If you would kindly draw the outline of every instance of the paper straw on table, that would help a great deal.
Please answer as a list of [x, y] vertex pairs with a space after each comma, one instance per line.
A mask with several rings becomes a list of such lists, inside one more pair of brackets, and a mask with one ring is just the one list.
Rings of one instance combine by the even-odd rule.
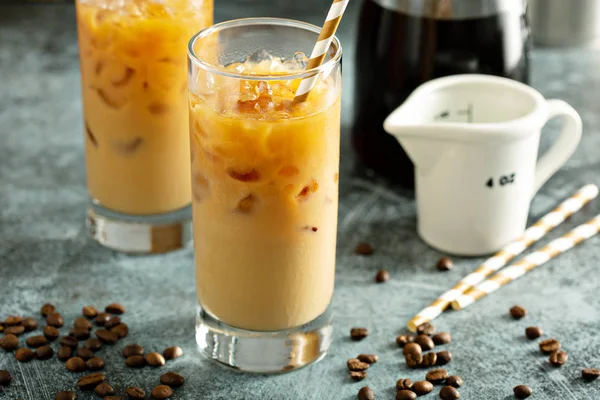
[[455, 300], [468, 290], [472, 288], [503, 267], [511, 260], [518, 255], [577, 211], [590, 201], [598, 196], [598, 186], [590, 184], [583, 187], [572, 196], [563, 202], [555, 209], [543, 217], [525, 231], [522, 237], [506, 246], [492, 257], [487, 260], [474, 271], [465, 277], [450, 290], [443, 294], [427, 307], [420, 312], [408, 322], [408, 329], [414, 332], [419, 325], [432, 320], [438, 316]]
[[451, 303], [453, 309], [458, 310], [465, 308], [481, 298], [492, 293], [508, 283], [517, 279], [531, 270], [544, 264], [550, 260], [572, 248], [597, 234], [600, 230], [600, 214], [588, 222], [577, 227], [565, 235], [559, 238], [554, 240], [540, 250], [530, 254], [516, 263], [502, 270], [493, 276], [465, 293]]
[[[315, 68], [321, 65], [325, 57], [333, 39], [349, 0], [333, 0], [333, 1], [317, 41], [313, 49], [309, 60], [306, 67], [306, 71]], [[314, 86], [318, 78], [317, 74], [304, 78], [301, 82], [295, 94], [294, 102], [302, 102], [307, 99], [310, 91]]]

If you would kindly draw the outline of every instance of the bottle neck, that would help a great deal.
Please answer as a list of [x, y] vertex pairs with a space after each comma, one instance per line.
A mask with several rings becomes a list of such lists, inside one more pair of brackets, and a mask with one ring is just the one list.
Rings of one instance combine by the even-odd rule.
[[456, 20], [486, 17], [499, 14], [514, 13], [522, 15], [526, 12], [527, 0], [372, 0], [383, 8], [412, 16], [439, 19]]

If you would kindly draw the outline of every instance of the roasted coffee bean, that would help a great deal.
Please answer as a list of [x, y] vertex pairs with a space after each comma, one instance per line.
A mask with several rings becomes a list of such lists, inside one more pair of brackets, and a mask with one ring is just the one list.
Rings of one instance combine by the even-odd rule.
[[357, 341], [363, 340], [363, 339], [367, 337], [369, 333], [367, 328], [352, 328], [350, 332], [350, 336], [352, 340]]
[[396, 400], [415, 400], [417, 397], [416, 393], [410, 390], [403, 389], [403, 390], [398, 391], [396, 395]]
[[157, 367], [165, 365], [165, 360], [163, 356], [159, 353], [155, 352], [151, 352], [145, 355], [145, 359], [148, 365], [155, 367]]
[[9, 316], [4, 320], [3, 324], [5, 327], [9, 327], [14, 326], [21, 325], [23, 320], [21, 316]]
[[117, 342], [118, 338], [116, 334], [105, 329], [97, 329], [95, 333], [97, 338], [103, 343], [106, 344], [113, 344]]
[[26, 343], [28, 347], [37, 348], [45, 345], [48, 344], [48, 340], [42, 335], [35, 335], [37, 336], [32, 336], [26, 339]]
[[527, 310], [521, 306], [517, 305], [513, 306], [510, 310], [510, 314], [512, 318], [517, 320], [521, 319], [527, 315]]
[[35, 353], [31, 350], [27, 348], [20, 348], [16, 350], [15, 354], [15, 358], [20, 362], [28, 362], [34, 359], [35, 357]]
[[433, 340], [428, 336], [424, 334], [418, 334], [415, 339], [415, 343], [419, 344], [422, 350], [425, 351], [432, 350], [435, 346]]
[[375, 276], [375, 282], [378, 283], [382, 283], [386, 282], [390, 279], [390, 275], [388, 271], [383, 269], [382, 269], [378, 271]]
[[525, 334], [528, 339], [533, 340], [534, 340], [542, 336], [543, 332], [541, 328], [534, 326], [530, 326], [525, 329]]
[[410, 343], [414, 342], [414, 335], [410, 334], [402, 334], [398, 336], [397, 335], [396, 341], [397, 345], [402, 348], [403, 347], [407, 344]]
[[414, 383], [411, 389], [413, 391], [419, 396], [421, 396], [430, 393], [433, 389], [433, 384], [426, 380], [422, 380], [424, 381], [418, 381]]
[[51, 326], [48, 326], [44, 327], [43, 332], [44, 336], [50, 341], [52, 341], [56, 340], [59, 336], [59, 330], [55, 327]]
[[177, 373], [173, 372], [167, 372], [160, 377], [160, 383], [172, 387], [177, 387], [182, 386], [185, 382], [185, 378], [181, 375]]
[[56, 312], [52, 312], [46, 317], [46, 321], [47, 325], [53, 326], [57, 328], [59, 328], [63, 326], [64, 322], [62, 315]]
[[453, 268], [453, 263], [451, 259], [448, 257], [443, 257], [438, 260], [436, 264], [436, 268], [440, 271], [448, 271]]
[[405, 378], [401, 378], [403, 379], [399, 379], [396, 383], [396, 387], [397, 391], [403, 390], [405, 389], [407, 390], [412, 388], [413, 384], [412, 380]]
[[418, 326], [416, 331], [418, 335], [425, 335], [430, 336], [434, 334], [436, 330], [434, 326], [427, 322]]
[[86, 368], [85, 362], [82, 358], [78, 357], [72, 357], [66, 361], [66, 369], [71, 372], [81, 372], [85, 370]]
[[549, 359], [550, 364], [551, 364], [556, 367], [559, 367], [563, 365], [567, 362], [568, 358], [568, 356], [566, 352], [561, 350], [558, 350], [551, 353]]
[[159, 385], [152, 389], [151, 394], [152, 398], [156, 400], [163, 400], [167, 399], [172, 395], [172, 391], [170, 387], [165, 385]]
[[373, 390], [371, 389], [367, 386], [365, 386], [360, 389], [358, 393], [358, 399], [361, 400], [374, 400], [375, 398]]
[[365, 379], [368, 375], [366, 371], [351, 371], [350, 373], [350, 377], [355, 381], [361, 381]]
[[141, 368], [145, 366], [146, 362], [143, 356], [138, 355], [134, 355], [129, 357], [125, 360], [126, 365], [131, 368]]
[[105, 382], [102, 383], [101, 383], [95, 387], [95, 392], [98, 396], [103, 397], [116, 394], [112, 386]]
[[463, 385], [463, 381], [461, 377], [460, 376], [452, 375], [447, 378], [445, 383], [450, 386], [457, 388], [461, 387]]
[[120, 396], [107, 396], [102, 400], [122, 400], [124, 399]]
[[84, 306], [82, 309], [82, 315], [87, 318], [89, 319], [94, 318], [98, 315], [98, 312], [96, 308], [92, 306]]
[[114, 327], [120, 324], [121, 322], [121, 318], [118, 316], [112, 316], [105, 322], [104, 327], [109, 330]]
[[75, 400], [77, 399], [77, 395], [74, 392], [70, 391], [62, 391], [57, 393], [55, 399], [58, 400]]
[[86, 365], [87, 369], [94, 371], [100, 370], [104, 367], [105, 363], [103, 358], [96, 356], [93, 357], [86, 361]]
[[113, 314], [117, 314], [119, 315], [125, 313], [125, 307], [122, 305], [118, 303], [113, 303], [107, 306], [106, 305], [105, 311], [108, 313]]
[[89, 349], [83, 347], [77, 349], [75, 355], [76, 353], [76, 356], [86, 361], [94, 357], [94, 352]]
[[95, 318], [95, 324], [98, 326], [104, 326], [104, 325], [111, 317], [111, 315], [105, 312], [100, 312]]
[[164, 350], [163, 353], [164, 358], [168, 360], [175, 359], [182, 356], [184, 354], [183, 353], [182, 349], [178, 346], [173, 346]]
[[529, 387], [525, 385], [519, 385], [515, 387], [514, 386], [513, 390], [515, 398], [520, 399], [524, 399], [529, 397], [532, 393], [532, 389]]
[[58, 351], [58, 359], [61, 361], [66, 361], [71, 358], [73, 353], [73, 349], [71, 347], [65, 346], [61, 346]]
[[8, 352], [16, 350], [18, 348], [19, 342], [18, 337], [12, 334], [5, 334], [5, 336], [0, 339], [0, 345], [4, 350]]
[[561, 348], [561, 343], [557, 340], [553, 338], [552, 338], [541, 341], [539, 344], [539, 347], [542, 352], [548, 354], [558, 350]]
[[377, 362], [378, 360], [378, 356], [374, 354], [361, 354], [357, 356], [357, 359], [361, 361], [369, 364], [373, 364]]
[[0, 370], [0, 385], [7, 386], [11, 383], [12, 379], [12, 377], [10, 373], [8, 371], [4, 370]]
[[436, 353], [432, 352], [428, 352], [430, 353], [423, 354], [421, 364], [418, 366], [421, 368], [429, 368], [435, 365], [437, 361], [437, 357]]
[[426, 380], [430, 382], [435, 384], [444, 382], [449, 376], [448, 372], [444, 369], [433, 369], [435, 370], [430, 370], [426, 375]]
[[122, 353], [123, 357], [127, 358], [134, 355], [143, 355], [144, 351], [143, 347], [137, 344], [130, 344], [132, 345], [128, 345], [123, 348]]
[[12, 326], [5, 328], [4, 333], [7, 334], [11, 334], [17, 336], [18, 336], [22, 335], [25, 331], [25, 327], [21, 325], [15, 325], [17, 326]]
[[89, 330], [90, 330], [93, 328], [92, 324], [87, 318], [83, 317], [78, 317], [74, 322], [74, 328], [83, 328]]
[[349, 359], [347, 362], [347, 367], [349, 371], [363, 371], [369, 368], [370, 364], [360, 361], [359, 359], [353, 358], [354, 359]]
[[81, 390], [89, 390], [93, 389], [98, 385], [105, 381], [105, 374], [97, 372], [82, 377], [78, 380], [77, 385]]
[[365, 242], [361, 242], [356, 245], [355, 249], [355, 253], [359, 255], [370, 255], [374, 252], [373, 248], [370, 244]]
[[5, 328], [4, 329], [4, 325], [2, 325], [1, 321], [0, 323], [0, 333], [3, 333]]
[[110, 332], [114, 333], [119, 339], [123, 338], [127, 336], [129, 331], [128, 327], [125, 323], [121, 323], [117, 325], [110, 329]]
[[434, 335], [433, 335], [432, 339], [435, 345], [440, 345], [447, 344], [451, 342], [451, 335], [447, 332], [440, 332]]
[[61, 338], [60, 343], [63, 346], [72, 347], [70, 348], [76, 349], [78, 346], [78, 342], [76, 338], [72, 336], [66, 336]]
[[45, 318], [52, 313], [55, 312], [55, 308], [52, 304], [48, 303], [47, 303], [42, 306], [40, 311], [41, 315]]
[[89, 349], [95, 352], [99, 350], [101, 347], [101, 343], [99, 339], [94, 338], [90, 338], [84, 343], [84, 347]]
[[422, 353], [422, 351], [421, 347], [418, 343], [410, 342], [412, 343], [407, 343], [403, 348], [403, 354], [405, 355], [411, 353]]
[[[146, 394], [145, 391], [140, 388], [136, 387], [128, 387], [125, 391], [126, 394], [130, 400], [142, 400], [146, 398]], [[161, 384], [162, 382], [162, 377], [161, 379]]]
[[445, 365], [452, 361], [452, 353], [448, 351], [444, 350], [445, 351], [437, 352], [436, 354], [437, 358], [436, 365]]
[[35, 352], [37, 359], [41, 360], [45, 360], [50, 359], [54, 354], [54, 350], [49, 346], [47, 344], [36, 349]]
[[69, 335], [75, 337], [78, 341], [86, 340], [90, 338], [90, 330], [89, 330], [85, 328], [74, 328], [70, 330]]
[[422, 351], [420, 346], [416, 343], [410, 343], [405, 346], [403, 351], [405, 356], [406, 363], [409, 368], [415, 368], [419, 367], [422, 362]]
[[446, 386], [441, 389], [440, 394], [440, 398], [443, 400], [457, 400], [460, 398], [460, 394], [457, 389], [451, 386]]
[[595, 380], [600, 377], [600, 369], [590, 368], [586, 368], [582, 370], [582, 378], [587, 381], [591, 381]]
[[34, 330], [37, 329], [38, 323], [34, 318], [29, 317], [23, 319], [21, 325], [25, 328], [25, 332], [29, 332]]

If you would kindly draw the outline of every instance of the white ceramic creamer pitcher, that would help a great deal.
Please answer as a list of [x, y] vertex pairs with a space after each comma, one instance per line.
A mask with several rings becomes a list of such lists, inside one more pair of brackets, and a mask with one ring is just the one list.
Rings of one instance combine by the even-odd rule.
[[[542, 185], [565, 163], [575, 150], [581, 137], [582, 127], [581, 118], [571, 106], [560, 100], [546, 100], [540, 93], [528, 86], [509, 79], [485, 75], [457, 75], [430, 81], [416, 89], [406, 101], [385, 120], [384, 129], [398, 140], [415, 164], [416, 193], [418, 212], [418, 231], [423, 240], [433, 247], [448, 253], [462, 255], [481, 255], [495, 252], [524, 233], [531, 199]], [[552, 146], [541, 158], [537, 159], [541, 128], [553, 117], [560, 117], [563, 121], [562, 131]]]

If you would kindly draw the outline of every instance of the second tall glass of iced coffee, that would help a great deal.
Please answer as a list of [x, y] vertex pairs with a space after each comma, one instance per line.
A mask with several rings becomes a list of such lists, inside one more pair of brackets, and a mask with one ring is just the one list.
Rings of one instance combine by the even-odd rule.
[[[241, 370], [257, 372], [275, 372], [297, 369], [325, 356], [331, 338], [331, 328], [328, 310], [334, 285], [338, 192], [341, 74], [341, 45], [335, 38], [323, 64], [312, 70], [305, 70], [306, 58], [317, 40], [319, 28], [306, 23], [277, 19], [245, 19], [218, 24], [201, 32], [191, 40], [189, 48], [190, 132], [191, 145], [194, 242], [198, 311], [196, 338], [200, 349], [211, 358]], [[301, 80], [314, 75], [319, 77], [306, 102], [294, 102], [294, 93]]]

